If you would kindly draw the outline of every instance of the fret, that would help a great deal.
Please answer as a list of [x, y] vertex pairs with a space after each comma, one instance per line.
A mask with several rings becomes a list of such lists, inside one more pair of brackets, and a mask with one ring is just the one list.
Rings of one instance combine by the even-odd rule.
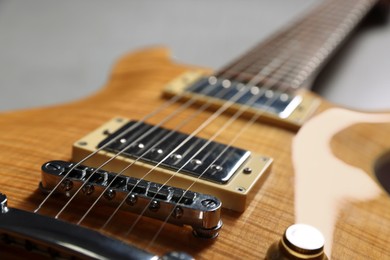
[[317, 73], [320, 67], [325, 63], [357, 25], [363, 17], [374, 5], [378, 1], [372, 0], [349, 0], [343, 1], [331, 0], [326, 1], [310, 12], [304, 17], [295, 22], [293, 25], [278, 32], [263, 43], [256, 46], [246, 53], [216, 73], [217, 77], [242, 80], [246, 83], [260, 71], [271, 62], [282, 52], [287, 52], [285, 60], [273, 75], [267, 75], [267, 79], [275, 76], [285, 83], [289, 84], [291, 89], [295, 89], [308, 86], [307, 82], [313, 78]]

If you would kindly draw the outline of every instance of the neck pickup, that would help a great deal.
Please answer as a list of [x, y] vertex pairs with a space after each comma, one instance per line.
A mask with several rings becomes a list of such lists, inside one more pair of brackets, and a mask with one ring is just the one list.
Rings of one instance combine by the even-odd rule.
[[302, 89], [293, 92], [289, 87], [278, 84], [280, 83], [271, 78], [255, 78], [253, 81], [245, 82], [230, 80], [219, 77], [205, 75], [201, 72], [195, 71], [190, 71], [175, 79], [166, 86], [164, 93], [168, 96], [183, 95], [184, 99], [195, 99], [198, 104], [209, 103], [211, 109], [222, 106], [228, 106], [227, 112], [234, 113], [241, 111], [242, 115], [250, 118], [254, 118], [273, 124], [278, 125], [295, 130], [299, 129], [318, 107], [319, 103], [319, 99], [309, 92]]

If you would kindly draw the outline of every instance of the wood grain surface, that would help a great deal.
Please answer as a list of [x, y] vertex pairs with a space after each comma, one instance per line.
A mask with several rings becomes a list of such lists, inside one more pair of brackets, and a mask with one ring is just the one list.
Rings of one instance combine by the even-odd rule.
[[[89, 98], [68, 104], [52, 107], [6, 113], [0, 114], [0, 191], [8, 196], [9, 206], [30, 211], [35, 209], [44, 197], [37, 188], [40, 178], [40, 167], [44, 162], [57, 159], [70, 160], [72, 143], [115, 116], [139, 119], [161, 105], [165, 100], [161, 95], [164, 85], [182, 73], [194, 67], [171, 63], [167, 48], [152, 48], [124, 56], [114, 67], [105, 87], [99, 92]], [[247, 130], [234, 145], [254, 152], [272, 157], [275, 161], [271, 172], [263, 186], [253, 193], [248, 209], [241, 214], [226, 210], [222, 211], [224, 225], [218, 238], [213, 242], [201, 240], [192, 236], [190, 229], [170, 225], [166, 225], [155, 243], [146, 249], [160, 255], [170, 251], [184, 251], [199, 259], [262, 259], [270, 245], [281, 237], [286, 227], [294, 223], [294, 174], [291, 158], [291, 142], [296, 132], [258, 122]], [[349, 201], [341, 212], [336, 225], [332, 259], [390, 259], [390, 197], [384, 193], [372, 201], [355, 203]], [[385, 124], [360, 124], [339, 133], [332, 141], [332, 147], [334, 154], [345, 162], [363, 169], [373, 176], [373, 165], [377, 157], [390, 149], [390, 123]], [[123, 237], [136, 217], [128, 213], [120, 213], [104, 232], [142, 248], [146, 248], [155, 231], [160, 227], [160, 222], [144, 218], [128, 236]], [[89, 227], [98, 229], [114, 209], [106, 206], [97, 206], [83, 224]], [[71, 221], [77, 221], [89, 204], [77, 199], [64, 213], [61, 218]], [[246, 122], [246, 118], [241, 118], [219, 136], [217, 140], [226, 144]], [[200, 137], [209, 138], [232, 115], [224, 114], [202, 131]], [[53, 216], [65, 202], [62, 197], [49, 200], [40, 213]], [[203, 113], [181, 130], [189, 133], [211, 115], [212, 110]], [[170, 128], [195, 111], [197, 107], [191, 107], [164, 126]], [[179, 107], [179, 102], [147, 121], [154, 124]], [[318, 113], [334, 106], [323, 100]]]

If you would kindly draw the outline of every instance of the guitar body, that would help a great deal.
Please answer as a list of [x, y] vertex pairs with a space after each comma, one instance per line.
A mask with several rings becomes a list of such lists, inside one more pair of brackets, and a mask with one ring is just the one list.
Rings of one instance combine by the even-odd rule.
[[[154, 48], [127, 55], [116, 64], [106, 86], [92, 97], [68, 104], [52, 107], [6, 113], [0, 115], [0, 191], [8, 196], [8, 203], [10, 207], [33, 211], [45, 197], [38, 188], [41, 172], [40, 168], [43, 163], [50, 160], [70, 160], [72, 143], [115, 116], [120, 116], [132, 119], [140, 119], [165, 102], [161, 91], [167, 83], [184, 72], [195, 68], [173, 63], [170, 59], [168, 50], [161, 48]], [[223, 227], [218, 238], [212, 242], [193, 237], [189, 229], [167, 224], [154, 244], [146, 249], [160, 255], [168, 251], [184, 251], [200, 259], [218, 259], [227, 258], [258, 259], [264, 257], [269, 246], [280, 238], [287, 227], [296, 222], [296, 188], [293, 150], [294, 138], [298, 132], [259, 122], [252, 125], [237, 141], [234, 145], [257, 153], [272, 157], [274, 161], [271, 172], [261, 187], [252, 192], [248, 207], [242, 214], [227, 210], [222, 211]], [[390, 198], [375, 180], [373, 169], [377, 159], [390, 150], [390, 122], [374, 122], [363, 122], [349, 126], [335, 134], [329, 144], [333, 156], [344, 163], [362, 170], [380, 191], [368, 200], [349, 197], [344, 201], [336, 216], [332, 232], [333, 236], [332, 259], [390, 259]], [[162, 222], [144, 218], [129, 235], [124, 236], [136, 217], [129, 213], [120, 213], [104, 232], [141, 248], [145, 248]], [[113, 209], [106, 205], [95, 208], [82, 224], [97, 229], [102, 225]], [[80, 201], [76, 201], [59, 217], [71, 221], [77, 221], [83, 214], [83, 208], [90, 204]], [[218, 142], [227, 143], [246, 122], [245, 118], [240, 118], [217, 138]], [[57, 197], [44, 205], [41, 213], [53, 217], [65, 202], [64, 197]], [[230, 114], [222, 114], [216, 121], [200, 133], [201, 137], [208, 138], [228, 119]], [[189, 123], [182, 131], [189, 133], [211, 115], [213, 111], [206, 111]], [[196, 105], [188, 109], [165, 126], [171, 128], [196, 110]], [[157, 123], [181, 104], [177, 103], [148, 121], [154, 124]], [[334, 107], [329, 103], [322, 100], [316, 115]], [[327, 206], [319, 204], [312, 207], [314, 211]], [[321, 169], [321, 158], [318, 158], [318, 168]], [[353, 180], [346, 185], [353, 185]], [[307, 144], [309, 151], [311, 144]]]

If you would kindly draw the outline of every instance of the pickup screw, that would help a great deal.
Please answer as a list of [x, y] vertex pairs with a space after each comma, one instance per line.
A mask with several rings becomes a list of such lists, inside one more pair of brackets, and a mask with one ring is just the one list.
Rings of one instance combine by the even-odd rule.
[[171, 157], [172, 158], [175, 160], [177, 160], [177, 161], [182, 159], [182, 155], [180, 154], [172, 154]]
[[191, 160], [191, 163], [197, 166], [198, 166], [202, 165], [202, 161], [198, 159], [195, 159]]
[[149, 209], [152, 211], [156, 212], [160, 207], [160, 203], [158, 201], [154, 200], [150, 202]]
[[126, 203], [131, 206], [134, 206], [136, 204], [137, 200], [137, 196], [134, 194], [132, 194], [128, 196], [126, 200]]
[[107, 129], [103, 131], [103, 134], [107, 136], [111, 135], [111, 132]]
[[244, 168], [243, 171], [244, 174], [248, 174], [252, 173], [252, 169], [248, 167], [246, 168]]
[[114, 190], [110, 189], [106, 191], [104, 195], [104, 196], [107, 200], [111, 200], [115, 198], [116, 194], [116, 192]]
[[213, 164], [214, 165], [211, 165], [210, 169], [213, 170], [217, 171], [218, 172], [222, 171], [223, 169], [223, 167], [222, 166]]
[[61, 184], [61, 188], [65, 191], [70, 191], [73, 187], [73, 182], [71, 180], [67, 179], [65, 179]]
[[6, 195], [2, 194], [1, 192], [0, 195], [0, 213], [7, 213], [8, 211], [7, 203], [7, 199]]
[[211, 199], [207, 199], [202, 201], [201, 200], [201, 204], [205, 207], [209, 209], [215, 208], [217, 206], [217, 202]]
[[237, 187], [237, 189], [236, 187], [237, 191], [241, 192], [245, 192], [245, 188], [241, 187]]
[[174, 218], [178, 219], [182, 217], [183, 215], [183, 209], [180, 207], [176, 207], [174, 210], [173, 214]]
[[89, 195], [91, 195], [94, 191], [94, 186], [90, 184], [86, 184], [88, 185], [83, 186], [82, 190], [84, 194]]

